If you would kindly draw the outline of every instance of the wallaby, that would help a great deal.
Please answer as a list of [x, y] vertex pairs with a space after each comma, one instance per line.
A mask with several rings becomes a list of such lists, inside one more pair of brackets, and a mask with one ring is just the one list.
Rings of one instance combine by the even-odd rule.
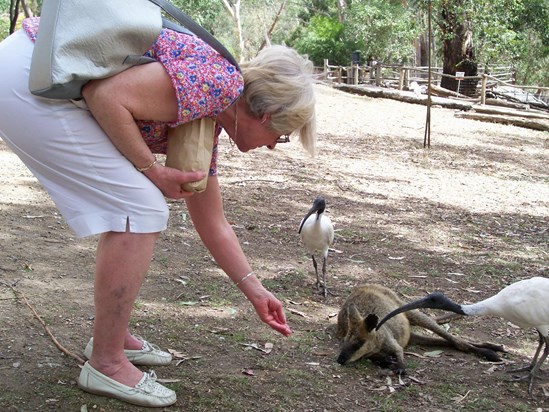
[[[377, 331], [375, 329], [379, 320], [389, 313], [403, 304], [402, 300], [391, 290], [378, 284], [368, 284], [355, 288], [344, 303], [338, 315], [336, 336], [341, 342], [341, 349], [337, 361], [343, 365], [357, 360], [363, 357], [375, 359], [380, 357], [385, 358], [392, 356], [396, 357], [398, 374], [405, 373], [404, 356], [404, 348], [410, 343], [438, 346], [451, 346], [463, 352], [471, 352], [483, 357], [490, 361], [498, 361], [502, 360], [495, 351], [504, 351], [503, 347], [489, 343], [476, 343], [467, 341], [452, 335], [446, 331], [432, 318], [416, 310], [399, 314], [389, 320]], [[426, 328], [445, 339], [429, 337], [411, 332], [410, 325]]]

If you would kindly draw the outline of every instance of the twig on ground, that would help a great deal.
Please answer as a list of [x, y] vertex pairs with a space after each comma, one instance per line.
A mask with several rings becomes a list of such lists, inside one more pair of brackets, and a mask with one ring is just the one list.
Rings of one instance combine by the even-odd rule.
[[43, 327], [45, 331], [59, 350], [66, 355], [74, 359], [82, 366], [85, 362], [82, 358], [75, 354], [69, 351], [59, 343], [59, 342], [51, 332], [48, 327], [44, 321], [40, 316], [35, 309], [30, 303], [24, 293], [19, 290], [15, 287], [6, 283], [2, 282], [3, 284], [11, 289], [16, 297], [22, 299], [26, 305], [32, 312], [34, 316], [40, 323]]

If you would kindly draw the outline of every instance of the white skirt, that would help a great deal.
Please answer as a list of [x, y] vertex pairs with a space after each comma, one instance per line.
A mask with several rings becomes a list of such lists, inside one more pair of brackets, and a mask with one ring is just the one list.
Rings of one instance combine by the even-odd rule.
[[168, 209], [165, 199], [160, 190], [145, 176], [136, 170], [133, 166], [116, 148], [86, 108], [78, 106], [71, 101], [47, 99], [34, 96], [29, 92], [28, 81], [33, 44], [24, 31], [20, 30], [0, 43], [0, 137], [15, 152], [48, 192], [67, 223], [79, 238], [110, 231], [119, 232], [151, 233], [162, 231], [167, 227]]

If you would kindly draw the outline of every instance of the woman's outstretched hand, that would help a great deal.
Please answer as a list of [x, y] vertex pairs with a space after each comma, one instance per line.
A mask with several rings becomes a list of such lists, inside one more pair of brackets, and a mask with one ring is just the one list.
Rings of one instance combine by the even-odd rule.
[[174, 168], [164, 166], [159, 164], [156, 164], [151, 168], [143, 173], [160, 189], [164, 196], [173, 199], [179, 199], [191, 196], [194, 193], [185, 191], [181, 188], [183, 184], [198, 181], [206, 177], [206, 173], [201, 171], [193, 172], [183, 172]]
[[258, 288], [254, 288], [251, 290], [243, 290], [243, 291], [254, 307], [261, 320], [275, 330], [285, 336], [289, 336], [292, 332], [286, 321], [282, 304], [272, 293], [268, 291], [262, 286]]

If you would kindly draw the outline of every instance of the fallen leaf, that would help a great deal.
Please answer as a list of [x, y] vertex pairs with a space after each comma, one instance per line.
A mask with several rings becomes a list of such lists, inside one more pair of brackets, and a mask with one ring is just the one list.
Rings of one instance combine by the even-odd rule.
[[157, 380], [155, 381], [162, 383], [176, 383], [182, 381], [179, 379], [165, 379], [157, 378]]
[[263, 348], [259, 345], [255, 343], [250, 343], [252, 344], [240, 344], [246, 347], [246, 349], [252, 349], [252, 348], [260, 351], [264, 353], [269, 353], [272, 351], [273, 345], [272, 343], [267, 343], [265, 344], [265, 348]]
[[389, 388], [388, 387], [384, 385], [385, 386], [383, 386], [376, 388], [371, 388], [368, 390], [375, 391], [384, 391]]
[[312, 354], [316, 356], [331, 356], [332, 354], [332, 352], [329, 352], [325, 351], [327, 352], [317, 351], [313, 351]]
[[304, 312], [301, 312], [291, 308], [288, 308], [288, 311], [292, 313], [296, 314], [305, 318], [309, 318], [308, 317]]
[[497, 369], [497, 367], [498, 366], [494, 365], [488, 369], [482, 372], [485, 374], [490, 375], [494, 373]]
[[469, 395], [470, 391], [470, 390], [464, 395], [459, 395], [450, 399], [452, 400], [456, 403], [460, 403], [461, 402]]
[[407, 355], [413, 356], [417, 357], [421, 359], [426, 359], [427, 357], [421, 355], [413, 352], [403, 352]]
[[187, 359], [188, 357], [184, 354], [178, 351], [172, 349], [168, 349], [168, 351], [172, 356], [173, 358], [180, 359]]
[[388, 256], [388, 259], [391, 260], [402, 260], [406, 258], [403, 256], [398, 257]]
[[242, 370], [242, 374], [249, 376], [255, 376], [254, 372], [252, 371], [254, 370], [248, 369], [244, 369], [246, 370]]
[[209, 330], [210, 333], [217, 334], [228, 334], [230, 330], [229, 328], [219, 328], [221, 329]]
[[425, 382], [418, 379], [412, 376], [408, 376], [409, 379], [416, 383], [421, 384], [425, 384]]
[[274, 346], [274, 344], [269, 342], [265, 343], [265, 348], [264, 352], [267, 354], [271, 352], [273, 350]]
[[191, 306], [199, 304], [199, 302], [195, 301], [181, 301], [183, 302], [178, 302], [179, 305], [187, 306]]
[[434, 351], [426, 352], [425, 351], [424, 356], [429, 357], [440, 357], [440, 355], [444, 352], [441, 350], [436, 350]]

